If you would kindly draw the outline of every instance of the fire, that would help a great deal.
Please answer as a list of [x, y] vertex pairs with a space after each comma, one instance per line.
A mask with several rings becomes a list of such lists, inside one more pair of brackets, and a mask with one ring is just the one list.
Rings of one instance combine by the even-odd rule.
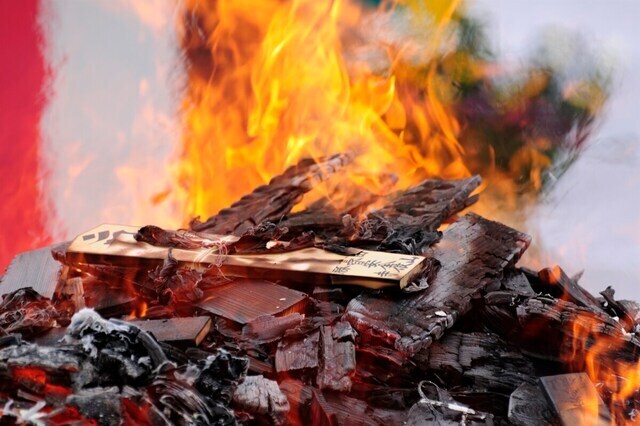
[[[570, 350], [564, 357], [567, 364], [572, 371], [582, 371], [586, 372], [609, 407], [613, 424], [636, 424], [637, 408], [629, 402], [635, 400], [640, 389], [640, 362], [621, 358], [620, 354], [624, 354], [629, 349], [621, 348], [625, 341], [621, 336], [611, 337], [604, 333], [598, 321], [594, 320], [589, 314], [583, 313], [570, 325], [572, 331], [571, 335]], [[599, 410], [597, 399], [587, 402], [587, 407], [592, 419], [597, 418]]]
[[[457, 0], [404, 4], [382, 4], [376, 11], [360, 2], [344, 0], [321, 2], [311, 0], [208, 2], [190, 0], [185, 3], [185, 24], [181, 29], [184, 50], [192, 64], [185, 103], [185, 130], [180, 161], [175, 170], [180, 185], [174, 192], [185, 207], [184, 217], [207, 216], [224, 207], [304, 157], [318, 158], [333, 153], [350, 151], [356, 153], [356, 163], [348, 175], [355, 191], [364, 189], [377, 193], [388, 191], [388, 171], [398, 173], [397, 188], [405, 188], [427, 177], [461, 178], [470, 174], [463, 162], [463, 150], [457, 138], [460, 127], [449, 107], [450, 90], [438, 80], [439, 53], [456, 43], [448, 26], [459, 5]], [[401, 36], [393, 32], [394, 21], [400, 21], [408, 33]]]

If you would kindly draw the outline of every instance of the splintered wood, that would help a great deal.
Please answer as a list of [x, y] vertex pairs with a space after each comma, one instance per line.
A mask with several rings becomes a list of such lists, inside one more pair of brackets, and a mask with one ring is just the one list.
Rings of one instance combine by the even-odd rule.
[[432, 256], [442, 264], [435, 279], [426, 290], [409, 296], [394, 295], [394, 297], [365, 292], [350, 302], [345, 316], [358, 332], [374, 341], [381, 341], [394, 347], [406, 355], [411, 356], [441, 337], [445, 331], [453, 325], [455, 321], [471, 307], [471, 300], [488, 287], [499, 285], [503, 269], [514, 264], [530, 244], [530, 237], [501, 224], [484, 219], [474, 214], [468, 214], [445, 230], [442, 240], [433, 251]]

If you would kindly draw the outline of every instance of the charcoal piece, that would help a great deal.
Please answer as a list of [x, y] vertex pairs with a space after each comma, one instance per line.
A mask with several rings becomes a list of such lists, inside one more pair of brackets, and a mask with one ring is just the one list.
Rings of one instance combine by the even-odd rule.
[[407, 356], [412, 356], [441, 337], [445, 330], [451, 327], [458, 317], [467, 312], [471, 307], [471, 300], [480, 296], [481, 292], [489, 287], [498, 288], [503, 269], [514, 264], [530, 244], [530, 237], [499, 223], [487, 220], [475, 214], [467, 214], [449, 227], [445, 232], [442, 241], [432, 249], [431, 256], [439, 261], [442, 266], [427, 290], [409, 295], [394, 295], [365, 292], [351, 301], [344, 316], [360, 334], [371, 340], [392, 345]]
[[264, 415], [268, 416], [272, 424], [282, 424], [286, 418], [290, 408], [287, 398], [278, 387], [278, 383], [272, 380], [268, 380], [262, 376], [247, 376], [237, 387], [233, 395], [233, 401], [235, 406], [239, 409], [255, 415]]
[[51, 329], [44, 333], [38, 335], [31, 338], [30, 341], [39, 345], [46, 346], [55, 346], [65, 336], [66, 332], [66, 327], [57, 327]]
[[366, 402], [340, 394], [324, 393], [317, 389], [313, 389], [310, 410], [310, 418], [318, 424], [335, 426], [340, 425], [351, 426], [360, 425], [362, 426], [375, 424], [375, 422], [367, 412], [369, 407]]
[[307, 424], [308, 412], [313, 395], [313, 388], [304, 384], [300, 381], [287, 378], [279, 383], [279, 387], [288, 400], [290, 407], [288, 415], [288, 420], [289, 424]]
[[82, 359], [82, 353], [75, 348], [59, 348], [40, 346], [33, 344], [25, 344], [17, 346], [10, 346], [0, 350], [0, 365], [4, 364], [10, 368], [28, 367], [42, 370], [53, 373], [64, 373], [71, 374], [79, 371]]
[[283, 372], [308, 369], [315, 369], [319, 367], [319, 353], [320, 331], [318, 330], [300, 338], [288, 339], [284, 339], [279, 342], [275, 357], [275, 366], [277, 372]]
[[249, 360], [249, 372], [256, 375], [265, 375], [272, 376], [275, 371], [274, 366], [272, 362], [267, 362], [251, 356], [246, 355]]
[[508, 344], [497, 335], [488, 333], [466, 333], [451, 331], [439, 341], [435, 342], [428, 348], [418, 353], [414, 358], [418, 368], [426, 372], [434, 372], [450, 386], [459, 385], [468, 389], [487, 390], [495, 392], [510, 393], [523, 383], [535, 383], [535, 372], [533, 364], [514, 346]]
[[304, 318], [302, 314], [296, 312], [288, 315], [278, 317], [271, 315], [267, 315], [261, 316], [250, 322], [245, 325], [242, 330], [242, 339], [248, 341], [259, 344], [269, 343], [279, 340], [287, 330], [299, 326]]
[[58, 283], [60, 276], [62, 265], [53, 258], [52, 249], [63, 245], [57, 245], [29, 251], [17, 255], [12, 261], [8, 267], [0, 282], [0, 295], [8, 294], [23, 288], [30, 287], [39, 294], [47, 298], [52, 299], [58, 290]]
[[603, 312], [601, 305], [596, 298], [570, 278], [558, 265], [552, 268], [546, 268], [539, 271], [538, 275], [540, 280], [547, 292], [555, 297], [574, 303], [579, 306], [585, 307], [595, 311]]
[[195, 306], [209, 313], [226, 318], [240, 324], [246, 324], [264, 315], [284, 315], [302, 311], [306, 300], [306, 294], [267, 281], [240, 279], [223, 286], [212, 289], [205, 294], [204, 300]]
[[603, 426], [612, 424], [611, 416], [607, 407], [600, 397], [594, 385], [589, 378], [586, 373], [574, 373], [552, 376], [540, 377], [540, 384], [551, 405], [564, 426], [570, 426], [582, 424], [599, 425]]
[[271, 179], [268, 185], [264, 185], [257, 188], [250, 194], [246, 195], [234, 203], [228, 208], [223, 209], [217, 214], [211, 217], [204, 222], [200, 222], [196, 219], [191, 222], [191, 229], [198, 231], [204, 231], [215, 234], [232, 234], [240, 236], [249, 229], [265, 221], [277, 222], [291, 210], [300, 200], [303, 194], [311, 190], [314, 186], [337, 172], [352, 161], [352, 156], [347, 154], [339, 154], [317, 162], [311, 159], [302, 160], [296, 165], [289, 168], [282, 174]]
[[611, 310], [615, 316], [618, 316], [626, 331], [632, 333], [638, 330], [638, 324], [640, 321], [640, 305], [636, 302], [623, 300], [619, 301], [615, 300], [615, 292], [613, 288], [609, 286], [604, 291], [600, 292], [607, 304], [607, 308]]
[[504, 271], [504, 276], [502, 280], [502, 288], [507, 291], [514, 293], [520, 296], [535, 296], [535, 292], [531, 286], [525, 274], [518, 270], [513, 269], [509, 269]]
[[542, 425], [552, 425], [556, 423], [556, 417], [553, 413], [541, 389], [537, 384], [523, 383], [517, 389], [512, 392], [509, 402], [508, 415], [508, 421], [517, 426]]
[[512, 337], [521, 348], [539, 357], [555, 360], [560, 360], [569, 355], [575, 367], [579, 368], [585, 361], [587, 349], [596, 343], [597, 339], [604, 338], [610, 341], [609, 349], [599, 351], [595, 362], [604, 367], [612, 367], [617, 357], [619, 361], [636, 362], [640, 352], [640, 341], [632, 334], [627, 333], [621, 324], [605, 313], [578, 306], [573, 303], [542, 296], [523, 300], [516, 308], [517, 319], [521, 329], [520, 333], [513, 333]]
[[322, 202], [314, 204], [304, 211], [289, 216], [280, 224], [289, 228], [291, 234], [312, 230], [326, 239], [338, 238], [349, 244], [373, 250], [379, 249], [409, 254], [420, 254], [423, 249], [436, 242], [440, 236], [437, 230], [444, 220], [475, 202], [478, 198], [470, 195], [479, 185], [481, 181], [480, 176], [454, 181], [427, 180], [406, 190], [396, 192], [384, 198], [385, 206], [368, 214], [363, 221], [353, 219], [359, 216], [367, 205], [376, 200], [373, 196], [349, 201], [344, 209], [336, 211], [332, 203]]
[[481, 179], [478, 175], [471, 178], [453, 181], [427, 180], [404, 191], [399, 192], [388, 197], [389, 201], [383, 208], [371, 212], [363, 222], [356, 224], [354, 235], [349, 235], [349, 240], [356, 241], [377, 242], [379, 249], [410, 254], [421, 254], [424, 249], [436, 242], [439, 238], [437, 230], [444, 220], [475, 202], [478, 197], [470, 197], [471, 193], [480, 185]]
[[202, 342], [211, 328], [211, 319], [208, 317], [192, 317], [188, 318], [177, 318], [154, 320], [139, 320], [131, 321], [131, 323], [143, 330], [153, 335], [158, 341], [163, 342], [186, 343], [197, 346]]
[[317, 378], [317, 383], [320, 389], [326, 389], [348, 393], [351, 389], [352, 384], [351, 377], [354, 373], [356, 368], [356, 350], [355, 345], [356, 333], [348, 322], [341, 321], [332, 326], [322, 326], [320, 329], [320, 360]]
[[58, 311], [48, 298], [43, 297], [31, 288], [26, 287], [4, 295], [0, 307], [0, 329], [7, 333], [20, 333], [26, 336], [26, 337], [40, 333], [56, 326], [58, 322], [63, 322], [69, 319], [63, 312]]
[[122, 409], [119, 390], [116, 386], [109, 388], [94, 388], [81, 390], [78, 392], [67, 397], [67, 404], [78, 408], [81, 414], [90, 419], [94, 419], [99, 426], [116, 426], [122, 424]]

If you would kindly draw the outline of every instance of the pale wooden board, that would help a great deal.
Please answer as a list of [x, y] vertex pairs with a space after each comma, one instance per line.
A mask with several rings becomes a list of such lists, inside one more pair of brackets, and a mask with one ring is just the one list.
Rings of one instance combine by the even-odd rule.
[[54, 246], [28, 251], [17, 255], [10, 264], [0, 282], [0, 295], [8, 294], [25, 287], [31, 287], [41, 295], [51, 299], [56, 292], [61, 271], [62, 265], [53, 258], [51, 252]]
[[[261, 278], [273, 280], [284, 279], [322, 284], [355, 284], [373, 288], [392, 286], [404, 287], [420, 273], [426, 262], [426, 257], [355, 249], [348, 256], [316, 248], [307, 248], [281, 253], [223, 255], [213, 249], [202, 249], [190, 250], [173, 248], [172, 254], [179, 262], [197, 264], [220, 265], [221, 272], [230, 276], [250, 278]], [[132, 264], [141, 260], [159, 261], [167, 257], [170, 249], [136, 241], [134, 237], [139, 228], [131, 226], [105, 224], [79, 235], [71, 244], [67, 250], [67, 257], [77, 257], [77, 262], [85, 262], [118, 261], [124, 264]], [[222, 236], [219, 241], [228, 243], [236, 240], [235, 236]]]

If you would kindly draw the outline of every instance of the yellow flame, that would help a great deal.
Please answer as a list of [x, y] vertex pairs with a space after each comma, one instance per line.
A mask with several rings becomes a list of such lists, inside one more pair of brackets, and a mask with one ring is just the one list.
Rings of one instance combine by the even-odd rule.
[[[185, 219], [198, 215], [209, 216], [304, 157], [316, 158], [339, 152], [351, 151], [357, 153], [357, 161], [348, 176], [354, 190], [366, 189], [377, 193], [387, 188], [376, 176], [391, 172], [398, 174], [398, 188], [405, 188], [427, 177], [460, 177], [470, 175], [462, 160], [462, 150], [457, 140], [459, 125], [447, 107], [445, 92], [437, 80], [437, 52], [452, 38], [447, 29], [460, 0], [417, 2], [400, 5], [382, 4], [378, 10], [370, 10], [361, 3], [344, 0], [325, 2], [312, 0], [207, 2], [191, 0], [185, 4], [185, 21], [198, 18], [202, 34], [185, 25], [183, 29], [184, 49], [192, 53], [188, 92], [185, 101], [185, 133], [180, 163], [176, 172], [180, 186], [174, 193], [185, 205]], [[411, 21], [404, 22], [414, 36], [422, 37], [427, 43], [396, 42], [392, 34], [377, 34], [374, 26], [382, 20], [398, 19], [403, 8], [411, 11]], [[199, 44], [206, 46], [206, 53], [188, 50]], [[416, 67], [414, 63], [419, 56], [426, 66]], [[201, 55], [204, 65], [198, 65], [195, 55]], [[408, 121], [416, 124], [416, 128], [407, 129]], [[377, 66], [381, 57], [385, 66]]]

